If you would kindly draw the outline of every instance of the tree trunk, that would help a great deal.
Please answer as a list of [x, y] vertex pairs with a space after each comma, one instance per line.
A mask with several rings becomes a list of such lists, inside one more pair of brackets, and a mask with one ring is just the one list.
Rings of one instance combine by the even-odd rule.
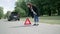
[[60, 7], [58, 10], [58, 16], [60, 16]]
[[51, 9], [49, 7], [48, 14], [50, 17], [51, 15]]
[[49, 16], [51, 16], [51, 11], [49, 11]]

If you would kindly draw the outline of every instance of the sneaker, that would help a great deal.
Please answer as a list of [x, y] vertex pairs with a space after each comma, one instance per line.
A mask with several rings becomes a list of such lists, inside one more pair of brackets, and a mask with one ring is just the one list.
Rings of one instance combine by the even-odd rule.
[[38, 26], [40, 24], [33, 24], [33, 26]]
[[33, 24], [33, 26], [37, 25], [38, 24]]
[[38, 23], [37, 25], [39, 25]]

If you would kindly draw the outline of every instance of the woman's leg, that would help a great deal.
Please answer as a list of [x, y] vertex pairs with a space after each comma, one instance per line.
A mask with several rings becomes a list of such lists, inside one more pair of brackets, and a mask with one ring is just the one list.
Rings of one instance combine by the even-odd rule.
[[36, 15], [34, 15], [34, 20], [35, 24], [38, 24], [39, 20], [38, 16]]

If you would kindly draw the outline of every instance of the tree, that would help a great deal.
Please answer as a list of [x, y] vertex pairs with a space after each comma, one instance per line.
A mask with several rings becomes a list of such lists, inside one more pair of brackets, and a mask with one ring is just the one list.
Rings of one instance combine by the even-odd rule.
[[12, 11], [7, 11], [6, 16], [5, 14], [5, 18], [8, 18], [10, 16], [11, 12]]
[[58, 12], [59, 17], [60, 15], [60, 3], [58, 3], [58, 8], [57, 6]]
[[[39, 13], [42, 17], [44, 15], [52, 16], [53, 14], [57, 14], [60, 15], [60, 0], [22, 0], [20, 1], [20, 0], [17, 1], [17, 3], [16, 3], [16, 7], [22, 8], [23, 10], [25, 10], [26, 13], [28, 13], [27, 7], [26, 7], [26, 4], [27, 2], [31, 2], [32, 4], [36, 5], [37, 8], [38, 8]], [[58, 10], [58, 14], [56, 10]], [[21, 2], [22, 1], [22, 2]]]
[[25, 4], [24, 0], [17, 0], [15, 10], [15, 12], [18, 12], [22, 18], [24, 15], [24, 17], [27, 16], [27, 11], [28, 13], [26, 3]]
[[25, 10], [21, 9], [23, 8], [15, 7], [15, 10], [14, 11], [19, 13], [20, 17], [25, 17], [26, 15]]
[[0, 20], [3, 16], [3, 7], [0, 7]]

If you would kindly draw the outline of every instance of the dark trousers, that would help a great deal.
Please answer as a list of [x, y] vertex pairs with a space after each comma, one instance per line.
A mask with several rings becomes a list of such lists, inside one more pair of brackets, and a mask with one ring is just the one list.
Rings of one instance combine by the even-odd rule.
[[37, 23], [39, 22], [39, 19], [37, 15], [34, 15], [34, 22]]

